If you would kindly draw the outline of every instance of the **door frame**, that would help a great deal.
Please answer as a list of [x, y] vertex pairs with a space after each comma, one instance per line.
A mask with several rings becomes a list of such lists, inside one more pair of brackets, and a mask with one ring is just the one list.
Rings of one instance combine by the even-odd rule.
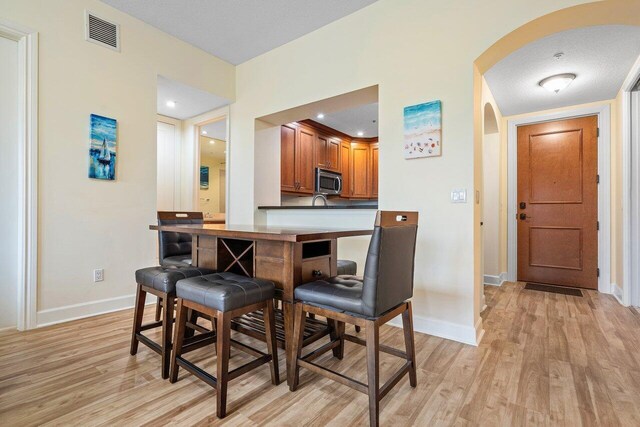
[[626, 306], [636, 304], [640, 305], [640, 277], [631, 277], [633, 262], [636, 270], [640, 267], [636, 251], [640, 251], [638, 247], [632, 249], [632, 241], [630, 235], [632, 229], [638, 230], [640, 226], [640, 219], [631, 215], [632, 191], [631, 179], [632, 155], [631, 149], [632, 145], [631, 124], [631, 93], [635, 84], [640, 78], [640, 56], [632, 67], [621, 88], [621, 118], [622, 172], [622, 211], [623, 281], [624, 279], [621, 295], [613, 294]]
[[611, 199], [610, 194], [611, 130], [611, 109], [609, 104], [598, 105], [557, 112], [537, 115], [508, 120], [507, 164], [508, 194], [507, 217], [508, 231], [507, 236], [507, 264], [508, 268], [507, 275], [509, 281], [517, 281], [517, 168], [517, 127], [520, 126], [594, 115], [598, 116], [598, 126], [600, 130], [598, 138], [598, 173], [600, 177], [600, 182], [598, 186], [598, 220], [600, 224], [600, 229], [598, 235], [598, 266], [600, 270], [600, 276], [598, 280], [598, 291], [604, 293], [613, 293], [610, 277], [610, 217]]
[[38, 252], [38, 60], [38, 32], [6, 20], [0, 20], [0, 36], [18, 42], [18, 104], [19, 111], [18, 116], [19, 184], [18, 193], [19, 197], [18, 228], [18, 275], [17, 330], [25, 330], [35, 328], [37, 324], [36, 316], [37, 312]]

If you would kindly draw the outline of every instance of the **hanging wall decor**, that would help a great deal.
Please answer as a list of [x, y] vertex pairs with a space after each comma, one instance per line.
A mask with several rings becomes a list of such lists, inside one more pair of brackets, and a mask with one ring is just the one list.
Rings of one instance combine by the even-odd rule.
[[89, 178], [107, 180], [115, 180], [117, 141], [117, 120], [93, 114], [90, 114], [90, 137]]
[[441, 156], [441, 101], [437, 100], [404, 108], [404, 158], [408, 159]]

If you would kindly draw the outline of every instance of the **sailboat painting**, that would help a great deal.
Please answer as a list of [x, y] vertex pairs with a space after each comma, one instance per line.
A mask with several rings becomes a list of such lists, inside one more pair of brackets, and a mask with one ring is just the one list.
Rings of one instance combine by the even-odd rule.
[[404, 108], [404, 159], [427, 157], [441, 156], [441, 101], [438, 100]]
[[117, 130], [117, 120], [93, 114], [90, 114], [90, 138], [91, 140], [89, 162], [89, 178], [107, 180], [115, 180], [116, 158]]

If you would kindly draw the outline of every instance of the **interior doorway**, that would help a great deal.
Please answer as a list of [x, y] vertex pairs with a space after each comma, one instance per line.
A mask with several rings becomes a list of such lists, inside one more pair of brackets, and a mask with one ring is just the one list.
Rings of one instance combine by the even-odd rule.
[[597, 143], [598, 121], [597, 115], [545, 122], [518, 127], [517, 148], [517, 198], [518, 210], [517, 237], [518, 281], [597, 289], [599, 272], [598, 263], [598, 152]]
[[199, 123], [194, 127], [197, 133], [198, 149], [198, 168], [199, 174], [198, 187], [197, 210], [203, 212], [205, 223], [224, 224], [226, 219], [227, 175], [227, 141], [228, 121], [226, 115]]
[[19, 114], [18, 83], [18, 42], [4, 37], [0, 36], [0, 87], [0, 183], [0, 201], [0, 233], [4, 242], [0, 246], [0, 270], [3, 276], [0, 282], [0, 292], [3, 296], [0, 300], [0, 329], [17, 328], [19, 273], [19, 234], [16, 225], [19, 221], [20, 202], [19, 189], [19, 146], [18, 142], [19, 134], [18, 128]]

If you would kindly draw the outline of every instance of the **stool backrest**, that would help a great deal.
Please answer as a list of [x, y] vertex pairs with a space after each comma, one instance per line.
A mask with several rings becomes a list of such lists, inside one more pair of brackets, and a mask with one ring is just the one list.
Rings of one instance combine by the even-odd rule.
[[[182, 255], [188, 255], [192, 253], [192, 238], [191, 234], [183, 233], [159, 231], [159, 259], [161, 263], [166, 257]], [[157, 211], [158, 225], [193, 224], [204, 224], [203, 212], [183, 212]]]
[[365, 267], [362, 299], [368, 315], [377, 316], [411, 298], [413, 294], [413, 284], [418, 216], [418, 212], [378, 211], [374, 230], [369, 247]]

